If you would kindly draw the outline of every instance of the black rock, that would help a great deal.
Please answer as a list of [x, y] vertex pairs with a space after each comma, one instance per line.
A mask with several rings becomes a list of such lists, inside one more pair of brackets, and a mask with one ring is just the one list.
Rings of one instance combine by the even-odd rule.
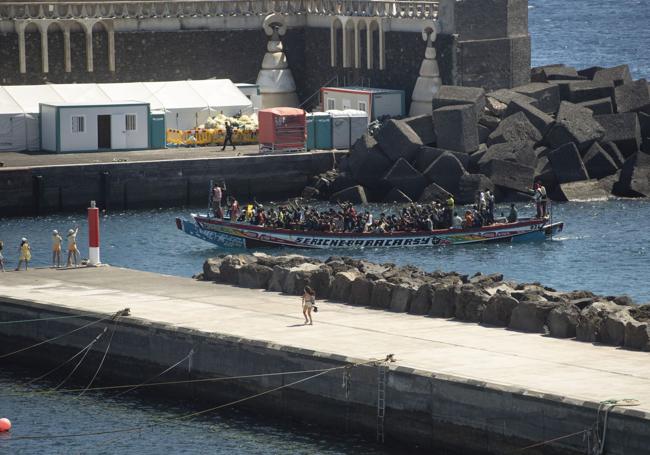
[[479, 144], [488, 142], [487, 141], [489, 136], [493, 130], [487, 127], [480, 123], [479, 123], [477, 127], [478, 127], [478, 132]]
[[547, 156], [543, 156], [538, 159], [537, 165], [535, 169], [535, 174], [534, 181], [541, 181], [543, 185], [547, 188], [547, 191], [557, 186], [558, 185], [557, 178], [554, 171], [552, 166]]
[[376, 187], [381, 178], [391, 166], [392, 162], [386, 157], [372, 136], [366, 134], [356, 141], [349, 155], [348, 166], [350, 172], [354, 179], [363, 185], [370, 187]]
[[589, 176], [593, 179], [599, 179], [615, 173], [618, 169], [618, 167], [607, 152], [606, 153], [598, 143], [594, 143], [586, 153], [583, 159], [584, 164]]
[[459, 179], [458, 191], [455, 195], [455, 200], [457, 204], [469, 204], [475, 201], [477, 192], [488, 189], [492, 192], [495, 192], [495, 186], [489, 178], [482, 174], [465, 174]]
[[542, 69], [543, 80], [537, 80], [534, 82], [546, 82], [554, 80], [577, 80], [581, 78], [578, 74], [575, 68], [571, 67], [563, 66], [547, 66]]
[[567, 102], [563, 101], [560, 106], [556, 119], [556, 123], [550, 128], [545, 138], [545, 142], [553, 148], [557, 148], [567, 143], [572, 142], [576, 144], [580, 150], [587, 150], [593, 142], [602, 139], [605, 132], [603, 128], [593, 117], [592, 111], [586, 108]]
[[528, 120], [539, 132], [543, 136], [550, 126], [554, 123], [554, 119], [549, 115], [542, 111], [527, 103], [522, 103], [514, 99], [508, 106], [505, 116], [509, 118], [518, 112], [522, 112]]
[[561, 68], [567, 66], [561, 62], [557, 64], [552, 64], [535, 67], [531, 68], [530, 77], [532, 82], [547, 82], [545, 71], [546, 69], [557, 68]]
[[389, 203], [409, 203], [413, 200], [397, 188], [392, 188], [384, 198], [384, 202]]
[[487, 144], [491, 145], [508, 142], [531, 142], [536, 143], [542, 139], [542, 135], [538, 129], [531, 123], [523, 112], [520, 111], [506, 117], [490, 135]]
[[532, 187], [535, 170], [532, 166], [527, 166], [514, 162], [495, 159], [488, 162], [483, 168], [483, 172], [490, 180], [495, 185], [511, 190], [519, 192], [526, 192]]
[[559, 88], [556, 84], [542, 83], [533, 83], [513, 88], [512, 90], [516, 92], [535, 99], [537, 102], [537, 108], [546, 113], [553, 113], [557, 112], [561, 100]]
[[612, 99], [608, 97], [609, 98], [605, 98], [577, 103], [580, 106], [590, 109], [595, 115], [613, 114], [613, 103]]
[[453, 155], [449, 153], [444, 153], [429, 166], [423, 173], [429, 183], [435, 183], [451, 193], [456, 193], [458, 188], [460, 177], [467, 173], [461, 162]]
[[401, 158], [411, 161], [419, 149], [423, 145], [420, 138], [410, 126], [401, 120], [389, 119], [382, 127], [379, 131], [376, 136], [377, 141], [383, 151], [390, 160], [394, 162]]
[[598, 70], [594, 72], [592, 79], [599, 82], [611, 82], [617, 86], [633, 82], [633, 81], [628, 65], [620, 65], [615, 67], [607, 68], [603, 68]]
[[614, 94], [614, 87], [613, 82], [578, 81], [568, 84], [568, 100], [575, 103], [595, 100], [605, 98], [613, 98]]
[[342, 190], [335, 193], [331, 196], [330, 200], [333, 202], [349, 202], [355, 204], [367, 204], [367, 200], [364, 187], [357, 185]]
[[603, 149], [612, 159], [615, 164], [616, 164], [617, 168], [621, 168], [625, 160], [625, 158], [620, 151], [616, 145], [612, 142], [601, 142], [600, 144]]
[[399, 158], [384, 177], [384, 180], [407, 195], [411, 200], [417, 200], [421, 193], [428, 183], [426, 178], [418, 171], [411, 166], [404, 158]]
[[[491, 114], [483, 113], [479, 120], [479, 124], [484, 126], [490, 130], [490, 132], [495, 130], [498, 126], [501, 120], [501, 118]], [[507, 109], [507, 104], [506, 107]]]
[[577, 71], [578, 75], [586, 78], [591, 80], [596, 72], [597, 71], [603, 69], [602, 67], [598, 66], [592, 66], [594, 67], [590, 67], [580, 70]]
[[636, 113], [631, 112], [625, 113], [594, 116], [595, 120], [605, 129], [605, 135], [602, 141], [610, 141], [616, 144], [621, 152], [626, 158], [634, 154], [640, 149], [641, 143], [641, 131], [639, 121]]
[[559, 184], [576, 181], [587, 180], [589, 177], [576, 145], [572, 143], [567, 143], [549, 152], [548, 158], [552, 166]]
[[470, 160], [468, 165], [466, 168], [467, 172], [473, 173], [478, 172], [478, 163], [483, 156], [487, 153], [488, 147], [484, 144], [480, 144], [479, 149], [475, 152], [470, 155]]
[[403, 119], [404, 122], [417, 134], [424, 145], [431, 145], [436, 143], [436, 138], [431, 115], [426, 114], [424, 115], [416, 116]]
[[456, 86], [442, 85], [434, 95], [432, 105], [433, 110], [448, 106], [471, 104], [477, 120], [485, 108], [485, 91], [481, 88], [474, 87]]
[[604, 186], [597, 180], [585, 180], [581, 181], [571, 182], [558, 185], [552, 192], [552, 199], [558, 201], [580, 201], [607, 200], [610, 196], [610, 191], [606, 190]]
[[515, 162], [521, 164], [532, 167], [536, 166], [537, 157], [531, 142], [508, 142], [491, 145], [479, 160], [477, 164], [480, 171], [483, 172], [485, 167], [489, 161], [496, 159]]
[[507, 108], [508, 104], [514, 100], [516, 100], [522, 103], [527, 103], [537, 107], [538, 105], [538, 101], [531, 97], [521, 94], [509, 89], [501, 89], [488, 93], [486, 96], [486, 109], [493, 115], [500, 118], [504, 116]]
[[450, 150], [446, 150], [441, 148], [423, 146], [415, 157], [414, 166], [418, 171], [423, 172], [440, 156], [445, 153], [451, 153], [460, 161], [465, 169], [469, 165], [470, 155], [467, 153]]
[[440, 148], [463, 152], [474, 152], [479, 146], [477, 125], [478, 119], [475, 113], [473, 105], [465, 105], [449, 106], [440, 108], [433, 111], [433, 116], [434, 126], [437, 138], [437, 144]]
[[451, 193], [447, 191], [436, 183], [431, 183], [424, 189], [418, 201], [425, 203], [437, 201], [444, 201], [448, 199]]
[[619, 181], [615, 184], [614, 189], [615, 193], [620, 196], [635, 197], [650, 197], [650, 154], [639, 152], [626, 160], [621, 169], [621, 175]]
[[618, 86], [615, 89], [614, 99], [616, 107], [616, 111], [620, 113], [634, 111], [650, 103], [650, 94], [648, 89], [648, 85], [645, 79], [640, 79], [640, 80]]

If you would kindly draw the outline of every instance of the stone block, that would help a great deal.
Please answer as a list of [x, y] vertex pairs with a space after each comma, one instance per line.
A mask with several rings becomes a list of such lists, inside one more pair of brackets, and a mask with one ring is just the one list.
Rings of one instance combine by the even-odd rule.
[[594, 76], [597, 71], [603, 69], [603, 67], [597, 66], [593, 66], [580, 70], [577, 71], [578, 75], [586, 78], [590, 80], [592, 80]]
[[547, 156], [543, 156], [538, 159], [537, 165], [535, 169], [535, 174], [534, 181], [541, 181], [544, 186], [549, 190], [557, 186], [558, 185], [557, 178], [554, 172], [551, 164]]
[[238, 270], [238, 285], [246, 288], [261, 289], [266, 289], [273, 274], [273, 270], [271, 267], [265, 266], [255, 263], [251, 263], [243, 266]]
[[376, 135], [376, 139], [385, 155], [393, 162], [401, 158], [411, 161], [417, 152], [423, 144], [417, 133], [406, 123], [400, 120], [389, 119], [382, 127]]
[[516, 299], [504, 293], [500, 293], [498, 292], [490, 297], [482, 314], [482, 323], [489, 325], [501, 327], [506, 327], [509, 325], [512, 311], [519, 303]]
[[525, 114], [520, 111], [508, 116], [501, 121], [499, 125], [489, 136], [487, 144], [491, 145], [508, 142], [518, 143], [525, 142], [529, 142], [536, 143], [542, 139], [542, 135], [538, 129], [530, 122]]
[[554, 123], [554, 119], [549, 115], [542, 111], [527, 103], [522, 103], [514, 99], [508, 106], [505, 114], [506, 118], [504, 121], [518, 113], [523, 113], [531, 124], [537, 129], [541, 136], [543, 136], [550, 126]]
[[458, 159], [452, 153], [444, 153], [437, 159], [425, 170], [423, 174], [429, 183], [435, 183], [451, 193], [455, 193], [457, 191], [460, 178], [467, 173], [466, 171]]
[[455, 317], [460, 320], [471, 322], [480, 322], [482, 318], [482, 314], [486, 307], [490, 297], [486, 292], [479, 288], [472, 285], [463, 285], [460, 290], [455, 301]]
[[533, 186], [535, 169], [530, 166], [526, 166], [515, 162], [493, 159], [484, 166], [483, 172], [490, 180], [493, 184], [507, 189], [525, 193]]
[[426, 203], [433, 202], [439, 202], [446, 201], [452, 193], [449, 192], [437, 184], [435, 183], [430, 183], [423, 191], [418, 200], [418, 202]]
[[[479, 120], [479, 124], [484, 126], [490, 130], [490, 132], [494, 131], [498, 126], [502, 118], [496, 116], [489, 113], [484, 112], [482, 116], [481, 116]], [[504, 105], [504, 109], [507, 109], [507, 105]], [[526, 103], [529, 104], [531, 103]]]
[[625, 343], [626, 325], [629, 323], [633, 323], [637, 322], [630, 314], [629, 309], [624, 308], [619, 311], [612, 313], [606, 315], [603, 322], [600, 339], [602, 343], [613, 346], [623, 346]]
[[492, 193], [496, 190], [493, 182], [489, 178], [482, 174], [466, 174], [460, 178], [458, 191], [455, 195], [455, 200], [457, 204], [469, 204], [474, 202], [476, 197], [477, 192], [489, 189]]
[[532, 67], [530, 71], [530, 76], [531, 82], [543, 82], [541, 83], [547, 82], [546, 72], [544, 71], [548, 69], [561, 68], [565, 67], [566, 65], [562, 63], [552, 64], [535, 67]]
[[395, 286], [387, 281], [382, 279], [374, 282], [372, 287], [371, 298], [370, 306], [374, 307], [387, 309], [390, 308], [392, 291]]
[[364, 187], [359, 185], [349, 187], [333, 194], [329, 199], [333, 202], [349, 202], [353, 204], [367, 204], [368, 201], [366, 195]]
[[564, 66], [548, 66], [550, 67], [545, 67], [542, 71], [545, 80], [540, 82], [546, 82], [556, 80], [578, 80], [582, 77], [578, 75], [576, 69], [572, 67]]
[[451, 150], [447, 150], [440, 148], [423, 146], [416, 156], [413, 165], [418, 171], [423, 172], [437, 159], [444, 153], [452, 153], [460, 162], [466, 170], [470, 160], [470, 155], [467, 153]]
[[631, 321], [626, 323], [625, 330], [625, 339], [624, 344], [627, 348], [645, 351], [650, 351], [650, 325], [646, 322]]
[[614, 189], [615, 193], [620, 196], [635, 197], [650, 197], [650, 154], [639, 152], [626, 160], [621, 169], [621, 173], [619, 181], [615, 184]]
[[429, 316], [433, 317], [450, 318], [454, 317], [455, 313], [455, 304], [457, 296], [460, 291], [459, 287], [449, 284], [434, 287], [434, 296], [429, 313]]
[[618, 167], [608, 153], [604, 151], [598, 143], [594, 143], [587, 152], [583, 158], [583, 161], [588, 174], [593, 179], [599, 179], [615, 173], [618, 169]]
[[412, 298], [409, 308], [409, 313], [417, 315], [429, 315], [435, 295], [435, 288], [430, 284], [422, 284], [415, 293]]
[[457, 34], [462, 40], [487, 40], [509, 36], [520, 36], [528, 33], [528, 3], [523, 0], [491, 0], [490, 5], [490, 21], [485, 21], [485, 0], [466, 0], [462, 2], [448, 2], [441, 6], [440, 19], [444, 27], [443, 32]]
[[469, 153], [475, 151], [478, 147], [478, 128], [477, 130], [478, 119], [475, 114], [473, 105], [459, 105], [457, 106], [449, 106], [440, 108], [433, 111], [433, 116], [434, 126], [437, 138], [437, 144], [440, 148]]
[[486, 94], [486, 107], [489, 112], [498, 118], [503, 117], [507, 109], [508, 104], [515, 100], [525, 104], [530, 104], [537, 108], [538, 104], [538, 101], [531, 97], [519, 93], [509, 89], [498, 89], [500, 90], [493, 91]]
[[648, 89], [648, 85], [645, 79], [640, 79], [640, 80], [615, 87], [614, 99], [616, 111], [620, 113], [634, 111], [650, 103], [650, 94]]
[[418, 136], [423, 145], [431, 145], [436, 143], [436, 137], [433, 125], [432, 115], [428, 114], [402, 119]]
[[604, 128], [605, 134], [602, 140], [615, 143], [625, 158], [629, 157], [638, 151], [642, 145], [640, 124], [636, 113], [632, 112], [594, 116], [595, 120]]
[[607, 190], [600, 180], [585, 180], [583, 181], [579, 181], [560, 184], [554, 188], [550, 195], [553, 200], [566, 202], [571, 201], [589, 201], [606, 200], [610, 199], [611, 191]]
[[209, 258], [204, 262], [203, 267], [203, 281], [213, 281], [217, 282], [221, 281], [220, 271], [220, 267], [223, 261], [223, 258], [215, 258]]
[[559, 184], [584, 180], [588, 180], [589, 176], [583, 162], [579, 152], [575, 144], [571, 143], [565, 143], [565, 144], [551, 151], [548, 156], [550, 162]]
[[391, 166], [392, 162], [387, 158], [373, 137], [368, 134], [364, 134], [361, 138], [356, 141], [349, 155], [348, 166], [351, 175], [360, 184], [370, 187], [377, 187], [381, 178]]
[[543, 112], [549, 114], [557, 112], [561, 101], [559, 87], [554, 84], [533, 82], [525, 85], [513, 88], [512, 90], [523, 95], [530, 97], [537, 100], [536, 107]]
[[476, 87], [456, 86], [443, 85], [433, 97], [432, 106], [433, 110], [448, 106], [465, 105], [471, 105], [477, 120], [485, 108], [485, 91], [481, 88]]
[[394, 286], [391, 294], [390, 311], [403, 313], [409, 311], [411, 301], [414, 291], [414, 289], [408, 285], [397, 285]]
[[594, 141], [601, 140], [605, 133], [604, 129], [593, 117], [592, 111], [586, 108], [567, 102], [563, 101], [556, 117], [556, 122], [549, 130], [545, 138], [545, 142], [553, 148], [557, 148], [567, 143], [571, 142], [576, 144], [579, 150], [586, 151]]
[[580, 312], [579, 308], [574, 305], [562, 305], [555, 308], [548, 314], [547, 325], [551, 336], [557, 338], [574, 338], [576, 335], [576, 329]]
[[348, 299], [348, 303], [353, 305], [364, 306], [369, 306], [371, 301], [372, 287], [373, 287], [372, 282], [364, 277], [357, 277], [352, 283], [350, 289], [350, 293]]
[[614, 98], [614, 86], [612, 82], [579, 81], [569, 84], [567, 88], [568, 92], [568, 100], [574, 103], [597, 100], [604, 98]]
[[596, 70], [593, 75], [592, 80], [596, 82], [610, 82], [617, 86], [633, 82], [633, 80], [628, 65], [625, 64], [609, 68], [604, 68]]
[[599, 143], [603, 149], [612, 159], [618, 168], [621, 168], [625, 160], [625, 158], [615, 143], [611, 142], [606, 142], [604, 141]]
[[343, 302], [348, 302], [350, 298], [352, 284], [360, 275], [357, 269], [354, 270], [342, 271], [335, 274], [332, 284], [330, 294], [330, 298], [333, 300]]
[[510, 161], [532, 167], [536, 167], [537, 157], [531, 142], [519, 142], [517, 143], [509, 142], [492, 145], [488, 148], [486, 152], [477, 163], [479, 171], [483, 172], [487, 164], [492, 160], [497, 159], [505, 161]]
[[487, 142], [489, 136], [493, 130], [487, 127], [480, 123], [477, 125], [478, 131], [478, 135], [479, 143], [482, 144]]
[[413, 202], [411, 198], [403, 192], [396, 188], [392, 188], [383, 198], [383, 202], [390, 203], [408, 203]]
[[479, 149], [471, 154], [469, 164], [465, 169], [470, 173], [475, 173], [479, 172], [478, 167], [478, 163], [483, 156], [487, 153], [488, 148], [486, 144], [480, 144]]
[[387, 173], [385, 174], [384, 179], [387, 182], [393, 187], [398, 189], [408, 196], [412, 200], [416, 200], [420, 195], [428, 183], [425, 177], [408, 163], [404, 158], [399, 158]]
[[519, 330], [529, 332], [543, 333], [547, 323], [547, 319], [551, 311], [558, 306], [558, 303], [545, 301], [521, 301], [512, 311], [510, 322], [508, 327], [515, 330]]
[[612, 99], [608, 97], [594, 100], [577, 103], [577, 105], [590, 109], [594, 115], [599, 115], [612, 114], [614, 110], [613, 107], [613, 103]]

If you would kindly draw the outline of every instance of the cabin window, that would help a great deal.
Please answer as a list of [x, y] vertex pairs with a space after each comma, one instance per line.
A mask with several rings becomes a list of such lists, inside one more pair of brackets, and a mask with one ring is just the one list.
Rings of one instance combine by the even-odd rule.
[[358, 104], [358, 110], [366, 112], [367, 110], [367, 103], [364, 101], [359, 101]]
[[126, 114], [125, 117], [125, 127], [126, 131], [136, 131], [136, 114]]
[[335, 101], [333, 98], [329, 98], [325, 101], [327, 101], [327, 110], [333, 110], [337, 107], [335, 105]]
[[81, 133], [85, 132], [85, 116], [72, 116], [71, 119], [71, 127], [72, 133]]

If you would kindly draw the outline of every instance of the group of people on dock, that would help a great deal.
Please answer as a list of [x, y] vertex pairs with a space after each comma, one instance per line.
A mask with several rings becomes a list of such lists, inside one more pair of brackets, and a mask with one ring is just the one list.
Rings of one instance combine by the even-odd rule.
[[[79, 250], [77, 246], [77, 235], [80, 228], [76, 227], [68, 230], [66, 237], [68, 253], [66, 267], [79, 266]], [[18, 262], [17, 267], [13, 270], [19, 271], [23, 265], [26, 271], [32, 258], [32, 249], [27, 237], [22, 237], [20, 243], [18, 251]], [[61, 268], [61, 257], [63, 238], [57, 230], [53, 230], [51, 239], [52, 249], [52, 267]], [[5, 262], [3, 254], [4, 246], [4, 242], [0, 239], [0, 271], [5, 272]]]

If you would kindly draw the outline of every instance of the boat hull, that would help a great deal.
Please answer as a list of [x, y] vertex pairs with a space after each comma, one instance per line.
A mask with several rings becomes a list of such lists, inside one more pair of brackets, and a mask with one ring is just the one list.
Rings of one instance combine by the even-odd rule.
[[279, 229], [272, 229], [246, 224], [234, 223], [224, 220], [197, 215], [192, 215], [193, 221], [176, 218], [177, 228], [188, 234], [224, 248], [242, 248], [289, 247], [308, 249], [347, 249], [370, 248], [418, 248], [441, 245], [454, 245], [493, 242], [503, 242], [543, 240], [562, 230], [563, 222], [551, 223], [542, 219], [529, 219], [514, 223], [493, 225], [481, 228], [436, 230], [431, 232], [405, 232], [378, 234], [374, 233], [334, 233]]

